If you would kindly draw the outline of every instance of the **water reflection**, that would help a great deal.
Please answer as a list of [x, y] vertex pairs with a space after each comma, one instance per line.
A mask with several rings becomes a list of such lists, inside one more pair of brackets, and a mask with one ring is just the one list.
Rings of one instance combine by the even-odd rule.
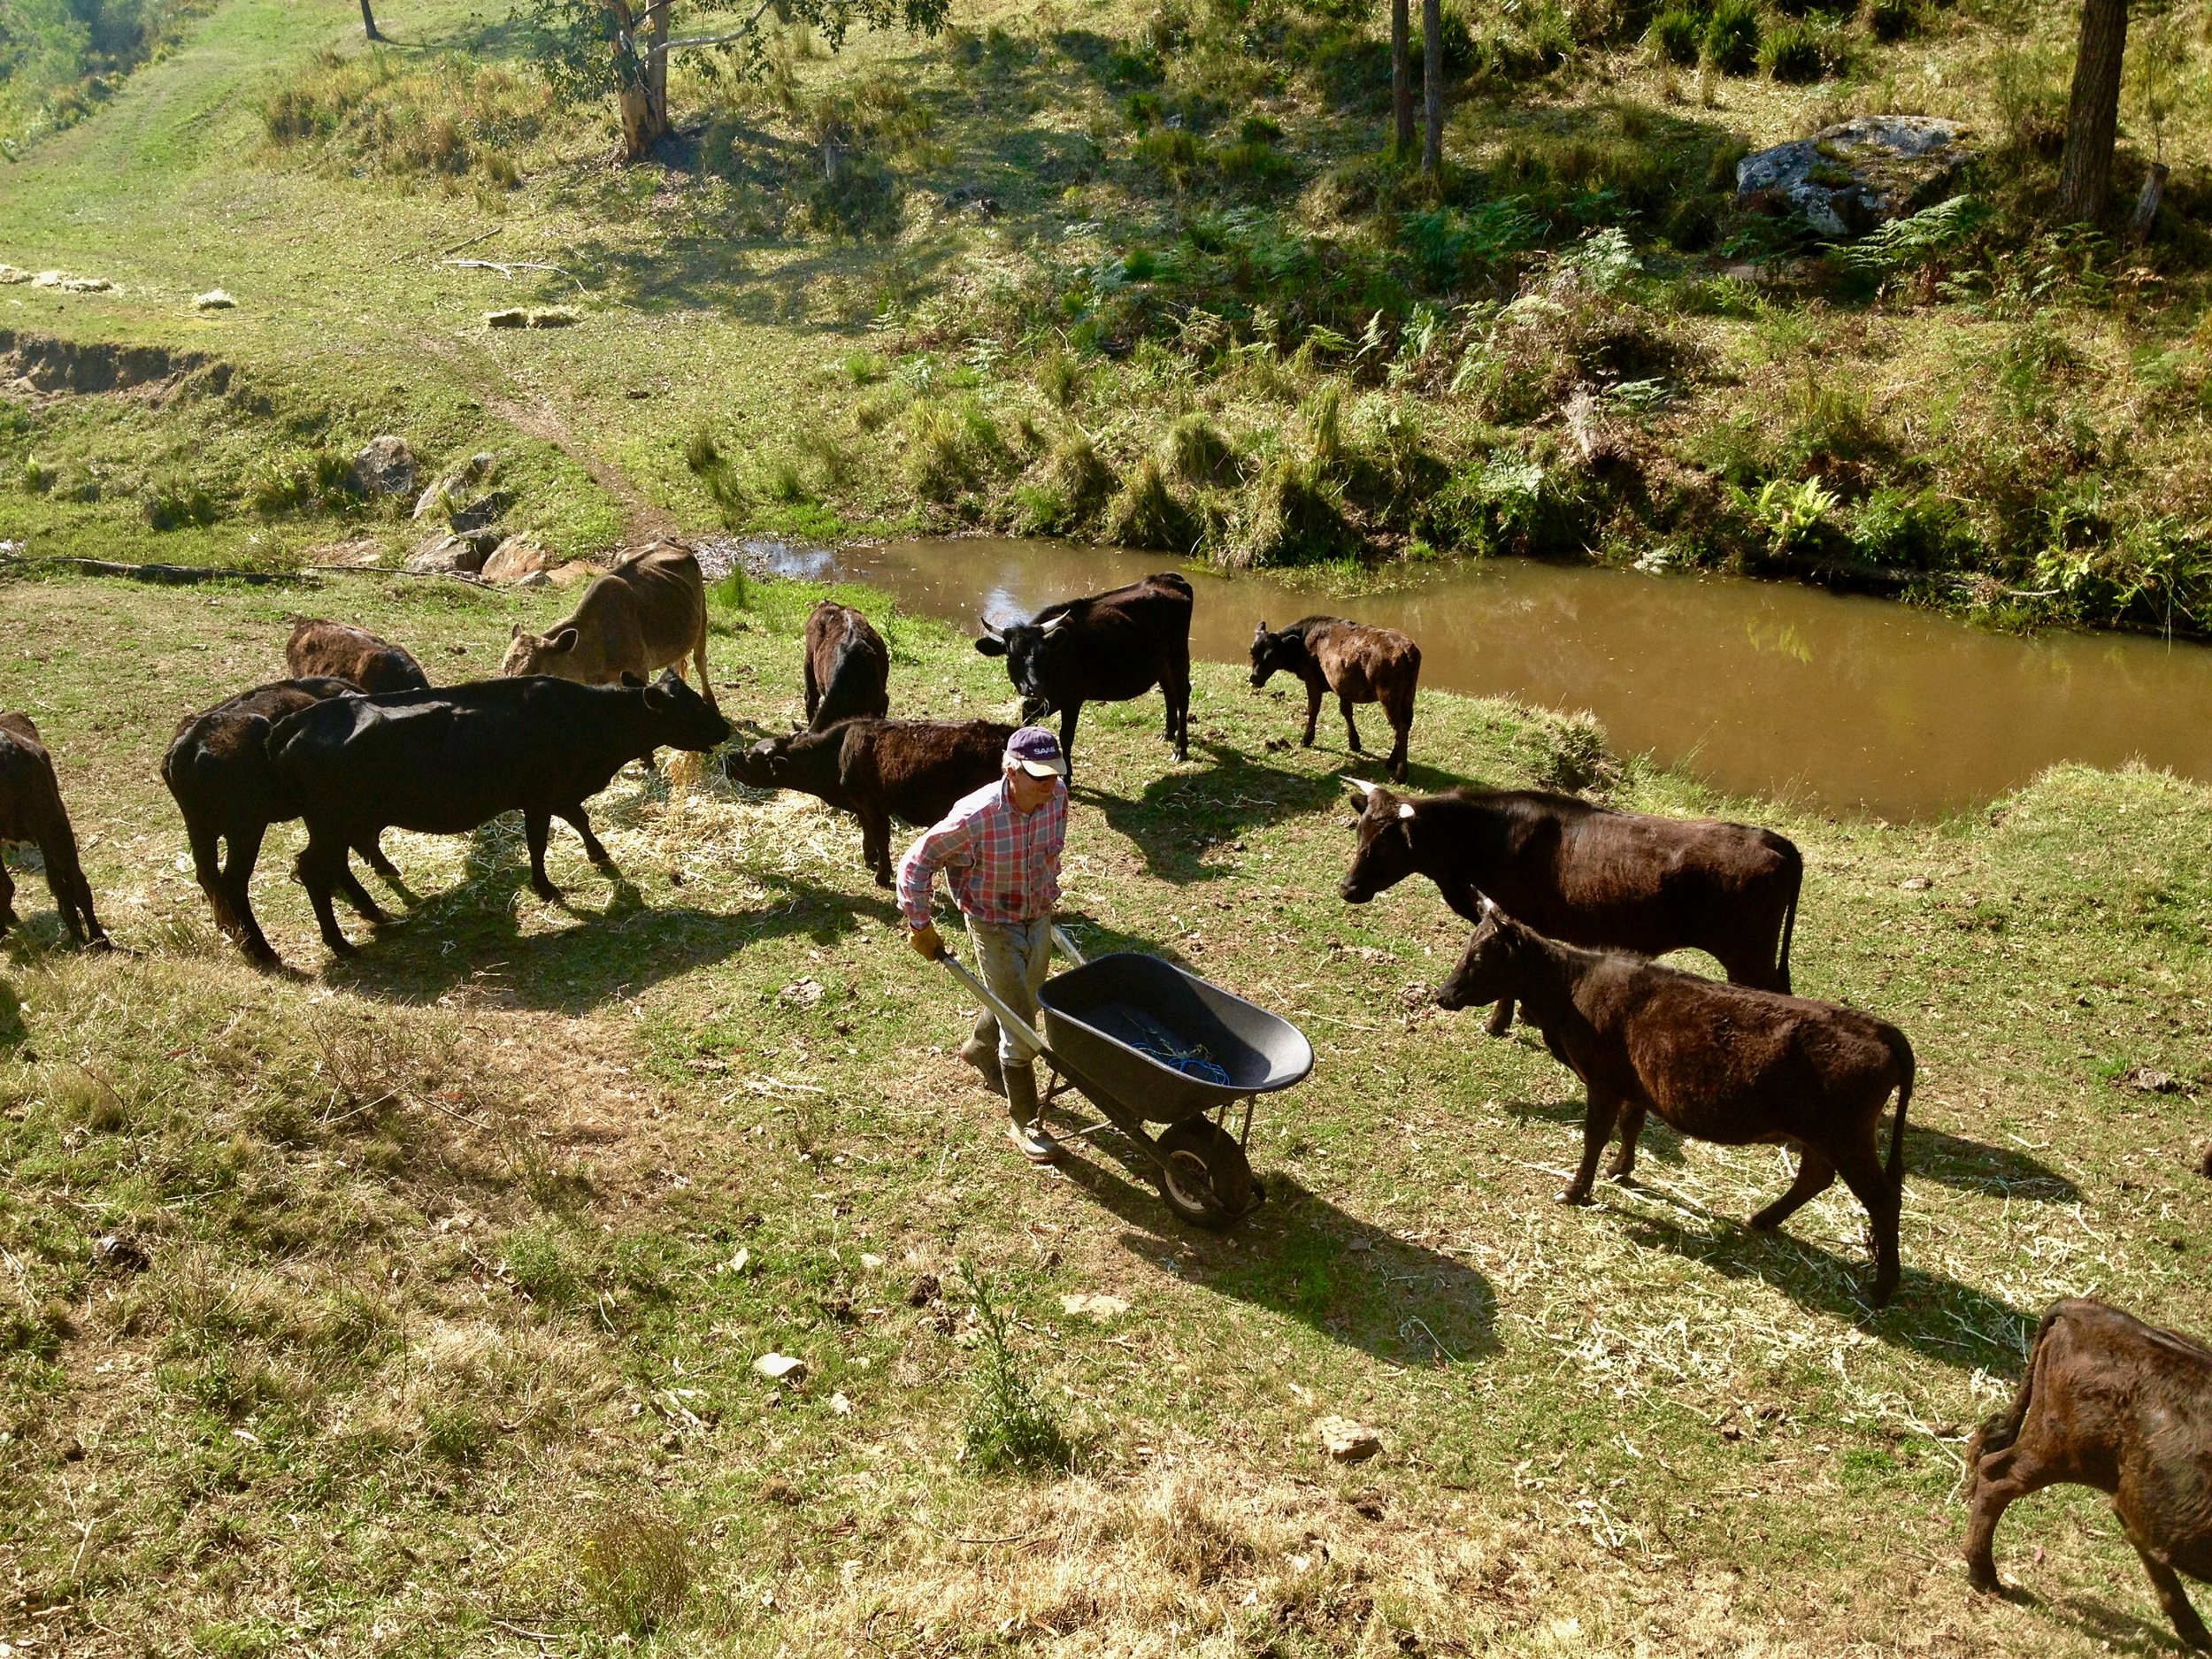
[[783, 568], [812, 580], [855, 580], [887, 589], [908, 610], [975, 627], [1028, 615], [1048, 602], [1122, 583], [1155, 569], [1182, 567], [1198, 587], [1193, 649], [1207, 660], [1244, 662], [1253, 626], [1325, 611], [1404, 629], [1423, 645], [1425, 686], [1594, 711], [1622, 751], [1647, 753], [1734, 791], [1799, 796], [1838, 809], [1901, 818], [1927, 816], [1993, 798], [2061, 760], [2116, 767], [2135, 758], [2212, 782], [2212, 649], [2133, 637], [2056, 633], [2032, 639], [1996, 634], [1887, 601], [1836, 595], [1801, 587], [1717, 577], [1663, 576], [1507, 559], [1453, 567], [1399, 590], [1343, 599], [1278, 573], [1226, 577], [1159, 556], [1050, 542], [980, 539], [908, 541], [842, 551], [792, 550]]

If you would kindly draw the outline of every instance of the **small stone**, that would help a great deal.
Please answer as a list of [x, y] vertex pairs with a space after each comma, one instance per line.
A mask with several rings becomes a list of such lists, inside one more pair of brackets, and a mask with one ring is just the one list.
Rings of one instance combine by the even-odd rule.
[[811, 1008], [818, 1004], [824, 997], [825, 990], [819, 982], [810, 978], [806, 978], [784, 986], [779, 995], [779, 1001], [787, 1006], [803, 1009]]
[[1919, 892], [1930, 890], [1934, 884], [1932, 879], [1924, 876], [1916, 876], [1907, 879], [1900, 883], [1900, 889], [1908, 892]]
[[0, 285], [12, 285], [27, 283], [33, 280], [33, 273], [4, 263], [0, 263]]
[[357, 452], [351, 464], [349, 475], [357, 488], [365, 495], [412, 495], [417, 487], [417, 461], [404, 439], [389, 434], [374, 437]]
[[415, 574], [455, 573], [474, 575], [482, 566], [486, 554], [469, 538], [440, 534], [419, 544], [405, 561], [405, 570]]
[[522, 308], [508, 308], [487, 312], [484, 318], [485, 326], [489, 329], [523, 328], [528, 326], [528, 312]]
[[513, 582], [511, 586], [518, 589], [546, 588], [551, 586], [550, 578], [546, 572], [541, 570], [527, 573]]
[[1328, 1455], [1334, 1461], [1346, 1463], [1361, 1463], [1380, 1453], [1383, 1448], [1381, 1440], [1371, 1430], [1351, 1419], [1333, 1416], [1322, 1419], [1316, 1425], [1316, 1433]]
[[95, 277], [73, 277], [64, 279], [59, 286], [65, 291], [74, 293], [95, 293], [112, 291], [114, 285], [108, 279]]
[[743, 1275], [748, 1271], [749, 1265], [749, 1248], [741, 1248], [730, 1261], [724, 1264], [725, 1270], [735, 1274]]
[[494, 491], [472, 503], [453, 508], [449, 518], [450, 527], [457, 533], [465, 533], [487, 528], [496, 523], [512, 503], [512, 497], [504, 491]]
[[2180, 1092], [2181, 1083], [2172, 1075], [2148, 1066], [2136, 1066], [2118, 1080], [2139, 1092], [2162, 1094]]
[[833, 1413], [840, 1416], [851, 1416], [854, 1408], [849, 1398], [841, 1392], [833, 1393], [829, 1403]]
[[1064, 1311], [1071, 1316], [1086, 1317], [1102, 1323], [1128, 1312], [1132, 1304], [1125, 1299], [1109, 1294], [1076, 1294], [1063, 1295], [1060, 1299]]
[[795, 1383], [803, 1379], [807, 1372], [807, 1364], [803, 1359], [771, 1351], [757, 1358], [753, 1365], [754, 1371], [773, 1381]]
[[194, 302], [195, 308], [201, 311], [229, 310], [235, 307], [236, 301], [224, 290], [219, 288], [196, 296]]
[[880, 1255], [870, 1252], [864, 1252], [861, 1256], [861, 1262], [864, 1271], [873, 1271], [880, 1269], [885, 1263], [885, 1258]]
[[92, 1261], [96, 1267], [112, 1271], [141, 1271], [150, 1264], [150, 1256], [142, 1245], [128, 1233], [116, 1233], [104, 1235], [96, 1240], [92, 1248]]

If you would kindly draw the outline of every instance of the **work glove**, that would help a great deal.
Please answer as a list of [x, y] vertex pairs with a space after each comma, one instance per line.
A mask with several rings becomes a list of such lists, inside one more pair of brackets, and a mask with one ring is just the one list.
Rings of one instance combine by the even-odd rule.
[[946, 954], [946, 948], [933, 924], [926, 923], [910, 933], [910, 943], [912, 949], [926, 960], [934, 962]]

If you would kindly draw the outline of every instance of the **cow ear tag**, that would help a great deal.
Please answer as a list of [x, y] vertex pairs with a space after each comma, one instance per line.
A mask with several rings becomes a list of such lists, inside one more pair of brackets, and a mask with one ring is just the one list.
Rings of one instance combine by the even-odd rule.
[[1398, 809], [1398, 817], [1402, 819], [1410, 819], [1415, 817], [1415, 809], [1411, 803], [1401, 803]]

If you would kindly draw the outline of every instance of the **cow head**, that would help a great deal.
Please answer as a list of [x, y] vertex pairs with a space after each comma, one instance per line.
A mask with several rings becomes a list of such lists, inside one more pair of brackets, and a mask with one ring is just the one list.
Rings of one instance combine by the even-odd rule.
[[1059, 706], [1053, 687], [1060, 684], [1073, 663], [1074, 639], [1065, 611], [1047, 613], [1041, 620], [1015, 624], [1001, 630], [986, 622], [974, 647], [981, 655], [1004, 657], [1010, 683], [1023, 695], [1022, 719], [1025, 725], [1040, 720]]
[[711, 708], [671, 668], [639, 693], [648, 714], [652, 740], [656, 745], [698, 752], [711, 750], [730, 738], [732, 729], [726, 720]]
[[800, 733], [763, 738], [741, 751], [733, 751], [727, 757], [726, 772], [732, 780], [754, 788], [772, 789], [783, 788], [793, 742]]
[[1433, 995], [1438, 1007], [1452, 1010], [1498, 1002], [1518, 995], [1523, 974], [1522, 957], [1530, 938], [1529, 932], [1486, 897], [1480, 900], [1480, 919], [1457, 966]]
[[570, 679], [580, 678], [575, 667], [575, 652], [580, 636], [575, 626], [564, 627], [547, 636], [525, 632], [518, 623], [512, 626], [510, 646], [503, 662], [501, 672], [508, 676], [542, 674]]
[[1263, 620], [1257, 625], [1250, 648], [1251, 685], [1255, 689], [1263, 687], [1276, 672], [1299, 673], [1303, 657], [1302, 641], [1293, 631], [1270, 632]]
[[1380, 785], [1348, 779], [1362, 810], [1353, 827], [1358, 839], [1353, 862], [1340, 887], [1340, 896], [1349, 903], [1363, 903], [1416, 872], [1413, 838], [1417, 814], [1416, 804]]

